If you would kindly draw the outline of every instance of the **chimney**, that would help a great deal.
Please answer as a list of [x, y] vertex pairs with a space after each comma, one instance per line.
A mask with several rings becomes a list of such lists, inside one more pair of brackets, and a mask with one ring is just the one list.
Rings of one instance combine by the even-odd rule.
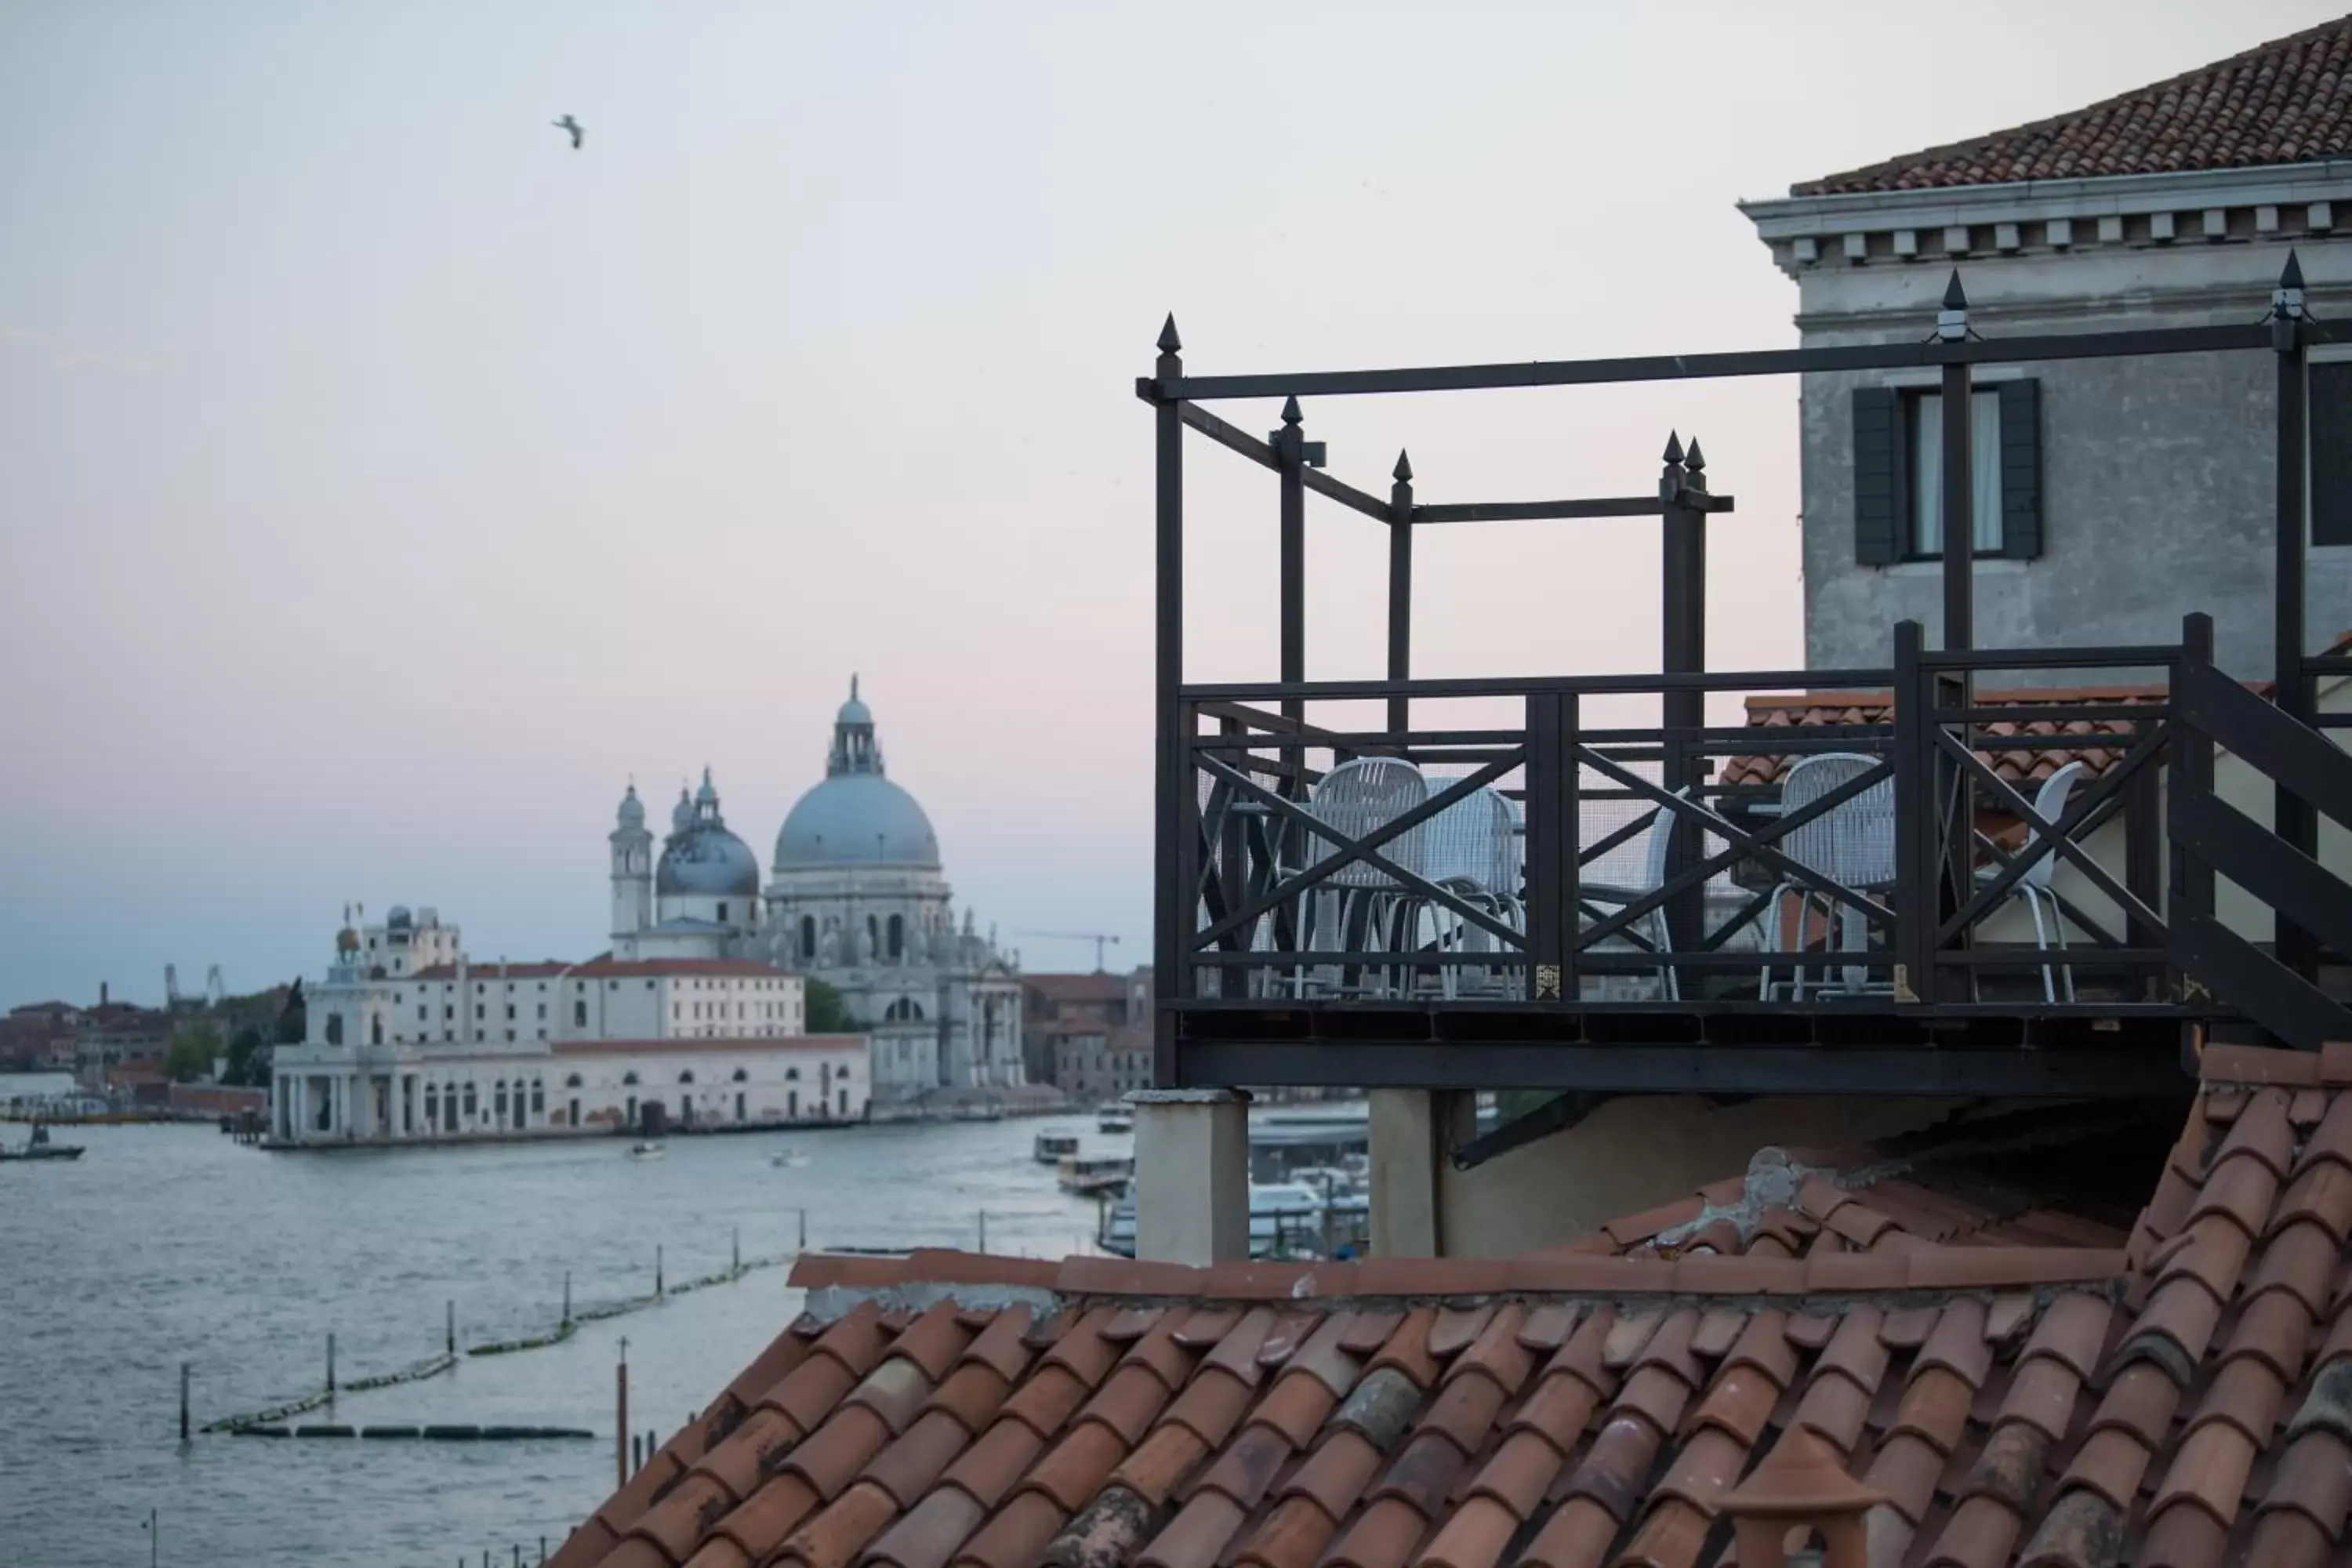
[[101, 981], [100, 1005], [103, 1007], [109, 1005], [109, 982]]
[[1801, 1530], [1807, 1539], [1817, 1533], [1822, 1540], [1821, 1568], [1866, 1568], [1865, 1518], [1870, 1510], [1886, 1501], [1885, 1495], [1850, 1478], [1837, 1451], [1807, 1427], [1790, 1426], [1747, 1479], [1722, 1500], [1722, 1512], [1735, 1521], [1737, 1559], [1741, 1568], [1778, 1568], [1789, 1561], [1788, 1538]]

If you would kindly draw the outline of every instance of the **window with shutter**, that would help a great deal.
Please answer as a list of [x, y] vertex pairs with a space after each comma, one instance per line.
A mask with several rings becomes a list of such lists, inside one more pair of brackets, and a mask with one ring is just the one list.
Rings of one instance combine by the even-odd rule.
[[2352, 361], [2329, 361], [2309, 364], [2307, 425], [2310, 542], [2315, 545], [2352, 545]]
[[1889, 565], [1902, 558], [1902, 420], [1897, 392], [1887, 387], [1858, 387], [1852, 395], [1855, 559], [1864, 565]]
[[2031, 379], [2001, 383], [1997, 387], [2000, 413], [2000, 554], [2011, 558], [2035, 559], [2042, 552], [2042, 477], [2039, 435], [2039, 383]]

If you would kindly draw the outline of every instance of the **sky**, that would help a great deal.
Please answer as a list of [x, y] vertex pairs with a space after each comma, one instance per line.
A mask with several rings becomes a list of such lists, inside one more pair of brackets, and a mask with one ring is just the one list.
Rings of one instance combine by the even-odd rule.
[[[2085, 0], [1946, 8], [1853, 4], [869, 5], [0, 0], [0, 1007], [46, 997], [161, 999], [164, 964], [243, 991], [322, 969], [343, 904], [436, 906], [478, 958], [587, 957], [607, 945], [612, 811], [633, 777], [660, 815], [684, 776], [712, 768], [731, 825], [766, 859], [784, 812], [821, 774], [833, 712], [858, 673], [894, 776], [932, 816], [957, 897], [1034, 969], [1089, 968], [1092, 946], [1029, 933], [1115, 932], [1114, 966], [1149, 957], [1152, 422], [1131, 391], [1171, 310], [1196, 374], [1787, 346], [1796, 294], [1735, 206], [1808, 177], [2078, 107], [2325, 19], [2322, 3]], [[1769, 669], [1801, 658], [1793, 382], [1309, 401], [1333, 473], [1376, 491], [1406, 446], [1427, 501], [1647, 492], [1667, 430], [1698, 434], [1737, 514], [1711, 525], [1710, 663]], [[1656, 528], [1623, 521], [1430, 530], [1417, 544], [1416, 673], [1504, 675], [1655, 668]], [[1194, 439], [1189, 677], [1270, 679], [1276, 647], [1273, 476]], [[1309, 506], [1309, 676], [1379, 674], [1383, 531], [1318, 500]], [[1244, 430], [1274, 427], [1271, 404], [1227, 404]]]

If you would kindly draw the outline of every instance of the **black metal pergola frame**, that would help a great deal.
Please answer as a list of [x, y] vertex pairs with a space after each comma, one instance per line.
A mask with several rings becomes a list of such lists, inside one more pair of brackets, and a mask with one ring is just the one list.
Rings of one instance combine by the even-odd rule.
[[[1193, 995], [1198, 822], [1193, 726], [1210, 711], [1238, 734], [1234, 699], [1278, 703], [1281, 726], [1306, 744], [1307, 700], [1385, 698], [1388, 733], [1354, 741], [1410, 738], [1412, 697], [1603, 685], [1600, 681], [1414, 681], [1411, 676], [1412, 531], [1428, 523], [1657, 516], [1661, 521], [1662, 674], [1645, 686], [1661, 695], [1666, 784], [1697, 766], [1706, 691], [1771, 681], [1803, 687], [1821, 671], [1711, 677], [1705, 658], [1706, 520], [1733, 505], [1707, 489], [1703, 454], [1670, 437], [1657, 495], [1472, 504], [1420, 502], [1409, 460], [1400, 454], [1386, 500], [1328, 474], [1322, 443], [1307, 441], [1299, 397], [1653, 383], [1843, 372], [1937, 368], [1946, 409], [1967, 409], [1977, 365], [2264, 351], [2275, 356], [2277, 397], [2275, 707], [2280, 716], [2311, 726], [2319, 676], [2352, 672], [2352, 659], [2312, 658], [2305, 627], [2305, 351], [2339, 338], [2306, 312], [2300, 268], [2291, 252], [2263, 318], [2243, 323], [1986, 340], [1973, 330], [1957, 271], [1926, 341], [1739, 353], [1244, 375], [1188, 375], [1172, 315], [1160, 333], [1153, 373], [1135, 384], [1156, 420], [1155, 1083], [1374, 1083], [1759, 1091], [1805, 1083], [1861, 1092], [1969, 1084], [1978, 1092], [2162, 1091], [2179, 1081], [2177, 1054], [2152, 1060], [2145, 1030], [2116, 1047], [2082, 1052], [2074, 1071], [2045, 1059], [1982, 1064], [1924, 1059], [1916, 1029], [1849, 1013], [1811, 1020], [1802, 1036], [1725, 1047], [1629, 1026], [1615, 1041], [1546, 1039], [1540, 1017], [1496, 1017], [1434, 1002], [1376, 1025], [1364, 1009], [1285, 1008], [1279, 1017], [1229, 1018], [1187, 1058], [1184, 1017], [1208, 1010]], [[1280, 655], [1276, 682], [1202, 689], [1185, 685], [1183, 433], [1189, 428], [1277, 476]], [[1975, 670], [2179, 663], [2187, 647], [2111, 650], [1974, 648], [1974, 551], [1946, 548], [1942, 563], [1943, 647], [1925, 650], [1916, 626], [1898, 632], [1894, 686], [1912, 679], [1917, 716], [1889, 765], [1916, 789], [1937, 777], [2003, 795], [2022, 819], [2053, 832], [2121, 807], [2120, 780], [2050, 825], [1924, 714], [1968, 724]], [[1389, 527], [1386, 671], [1382, 681], [1306, 681], [1304, 502], [1310, 491]], [[1702, 826], [1754, 851], [1770, 845], [1692, 807], [1668, 803], [1675, 826], [1663, 901], [1678, 933], [1693, 930]], [[1942, 495], [1947, 540], [1963, 536], [1974, 511], [1971, 420], [1943, 419]], [[2152, 842], [2142, 836], [2126, 888], [2094, 866], [2089, 875], [2124, 909], [2136, 942], [2150, 941], [2157, 879]], [[2273, 835], [2280, 847], [2307, 860], [2317, 852], [2308, 780], [2300, 792], [2277, 776]], [[1200, 405], [1207, 399], [1283, 398], [1282, 426], [1262, 442]], [[1940, 921], [1914, 919], [1893, 956], [1915, 976], [1935, 974], [1934, 943], [1956, 929], [1948, 900]], [[2317, 973], [2318, 942], [2280, 909], [2277, 963], [2307, 984]], [[2089, 863], [2063, 831], [2003, 869], [1957, 919], [1981, 912], [2038, 853]], [[1915, 895], [1937, 872], [1923, 861], [1949, 848], [1903, 840], [1904, 879]], [[2151, 1010], [2171, 1034], [2215, 1011], [2192, 982], [2189, 1004]], [[2153, 812], [2153, 757], [2167, 731], [2140, 732], [2131, 760], [2147, 774], [2142, 803]], [[1529, 887], [1564, 848], [1541, 843], [1529, 817]], [[1834, 1046], [1840, 1084], [1819, 1085], [1822, 1063], [1785, 1058]], [[1299, 808], [1235, 774], [1231, 782], [1276, 814]], [[1341, 844], [1344, 856], [1374, 859], [1391, 832]], [[1933, 997], [1906, 1010], [1911, 1021], [1939, 1010]], [[2123, 1011], [2089, 1025], [2111, 1034]], [[1528, 748], [1542, 745], [1532, 707]], [[1564, 846], [1572, 891], [1576, 845]], [[1337, 1040], [1378, 1050], [1332, 1051]]]

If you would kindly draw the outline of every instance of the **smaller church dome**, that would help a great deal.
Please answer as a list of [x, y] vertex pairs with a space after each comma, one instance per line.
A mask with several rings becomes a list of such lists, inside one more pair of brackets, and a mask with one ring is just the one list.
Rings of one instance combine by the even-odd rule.
[[757, 858], [747, 844], [725, 826], [709, 772], [706, 767], [701, 788], [690, 802], [683, 791], [673, 822], [678, 826], [666, 844], [656, 868], [655, 889], [657, 896], [705, 896], [757, 898], [761, 877]]
[[625, 829], [641, 829], [645, 821], [645, 810], [632, 782], [617, 809], [616, 816], [619, 826]]

